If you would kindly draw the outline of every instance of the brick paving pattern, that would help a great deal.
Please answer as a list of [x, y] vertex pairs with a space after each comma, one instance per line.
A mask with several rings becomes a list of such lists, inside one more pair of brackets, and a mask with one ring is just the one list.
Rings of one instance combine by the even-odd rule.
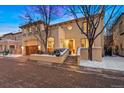
[[21, 87], [28, 88], [26, 87], [36, 88], [34, 87], [41, 88], [71, 88], [71, 87], [75, 88], [82, 87], [80, 88], [87, 87], [124, 87], [124, 75], [120, 73], [122, 75], [118, 75], [114, 77], [115, 78], [109, 76], [109, 75], [104, 73], [104, 75], [99, 75], [100, 73], [95, 74], [92, 72], [89, 73], [88, 71], [84, 70], [84, 73], [81, 73], [73, 71], [67, 69], [63, 69], [59, 67], [42, 65], [30, 62], [31, 63], [27, 62], [28, 63], [17, 62], [12, 59], [6, 58], [2, 58], [1, 56], [0, 61], [0, 87]]

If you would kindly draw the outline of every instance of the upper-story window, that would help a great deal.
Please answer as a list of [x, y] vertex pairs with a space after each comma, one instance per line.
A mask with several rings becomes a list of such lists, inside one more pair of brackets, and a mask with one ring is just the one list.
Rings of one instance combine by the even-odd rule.
[[23, 29], [23, 33], [22, 36], [25, 37], [26, 37], [27, 31], [27, 29]]
[[32, 28], [30, 26], [29, 31], [30, 32], [32, 32]]
[[36, 30], [36, 32], [41, 29], [41, 26], [39, 24], [35, 26], [37, 27], [35, 28]]
[[36, 27], [34, 26], [32, 26], [31, 30], [32, 32], [36, 30]]
[[88, 41], [86, 38], [82, 38], [84, 39], [81, 39], [81, 47], [86, 48], [88, 48], [88, 44], [89, 46]]
[[30, 27], [26, 29], [28, 30], [26, 32], [28, 36], [31, 35], [32, 35], [32, 28]]
[[[86, 48], [90, 47], [89, 46], [89, 43], [87, 38], [82, 38], [81, 41], [81, 47]], [[93, 43], [92, 47], [94, 47], [96, 45]]]
[[87, 32], [87, 23], [85, 21], [83, 24], [83, 31], [86, 32]]

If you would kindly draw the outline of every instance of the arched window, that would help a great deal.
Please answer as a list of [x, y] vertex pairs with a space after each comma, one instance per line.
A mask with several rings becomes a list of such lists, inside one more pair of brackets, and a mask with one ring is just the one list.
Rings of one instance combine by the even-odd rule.
[[48, 43], [47, 48], [54, 48], [54, 38], [53, 37], [49, 37], [48, 39]]
[[87, 22], [84, 22], [83, 24], [83, 28], [84, 32], [87, 32]]
[[86, 48], [88, 48], [88, 44], [89, 46], [87, 38], [82, 38], [81, 41], [81, 47]]

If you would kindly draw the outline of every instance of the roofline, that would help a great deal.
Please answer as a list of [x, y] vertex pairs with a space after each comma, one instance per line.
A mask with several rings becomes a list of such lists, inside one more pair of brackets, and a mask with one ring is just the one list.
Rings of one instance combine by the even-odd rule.
[[21, 34], [23, 32], [17, 32], [15, 33], [10, 33], [4, 34], [1, 36], [0, 37], [1, 38], [2, 38], [8, 35], [12, 35]]
[[3, 34], [2, 37], [6, 36], [7, 35], [13, 35], [13, 33], [6, 33], [8, 34]]
[[33, 22], [25, 24], [26, 25], [19, 26], [19, 28], [24, 28], [38, 23], [45, 23], [43, 21], [39, 20], [34, 22]]
[[[63, 25], [61, 24], [72, 22], [76, 20], [78, 21], [82, 19], [83, 20], [86, 18], [84, 17], [80, 17], [80, 18], [68, 20], [63, 22], [57, 23], [50, 25], [50, 27], [58, 25]], [[95, 16], [94, 14], [95, 17], [101, 14], [96, 14]], [[103, 15], [101, 15], [101, 16], [102, 16]]]
[[78, 20], [85, 19], [85, 17], [80, 17], [80, 18], [68, 20], [63, 22], [52, 24], [51, 23], [50, 27], [60, 25], [67, 23], [74, 22], [72, 21]]
[[[84, 21], [85, 17], [79, 17], [81, 18], [73, 19], [69, 20], [57, 23], [49, 25], [50, 27], [54, 26], [61, 25], [65, 23], [68, 23], [76, 20], [80, 20], [83, 19]], [[45, 23], [43, 21], [39, 20], [37, 21], [23, 25], [18, 28], [22, 28], [21, 29], [35, 24], [39, 22], [41, 23]], [[101, 14], [96, 14], [95, 16], [99, 15]], [[101, 16], [102, 16], [103, 15], [101, 15]]]
[[13, 35], [22, 33], [20, 30], [19, 32], [13, 33]]

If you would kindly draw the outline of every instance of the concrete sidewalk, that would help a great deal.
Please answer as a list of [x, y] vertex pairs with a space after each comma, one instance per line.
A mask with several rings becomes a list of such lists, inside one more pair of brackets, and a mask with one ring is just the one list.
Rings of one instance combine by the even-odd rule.
[[113, 57], [104, 57], [102, 61], [102, 62], [91, 61], [87, 60], [89, 61], [85, 60], [81, 60], [80, 62], [80, 66], [91, 67], [96, 68], [100, 68], [114, 70], [124, 71], [124, 57], [115, 56]]

